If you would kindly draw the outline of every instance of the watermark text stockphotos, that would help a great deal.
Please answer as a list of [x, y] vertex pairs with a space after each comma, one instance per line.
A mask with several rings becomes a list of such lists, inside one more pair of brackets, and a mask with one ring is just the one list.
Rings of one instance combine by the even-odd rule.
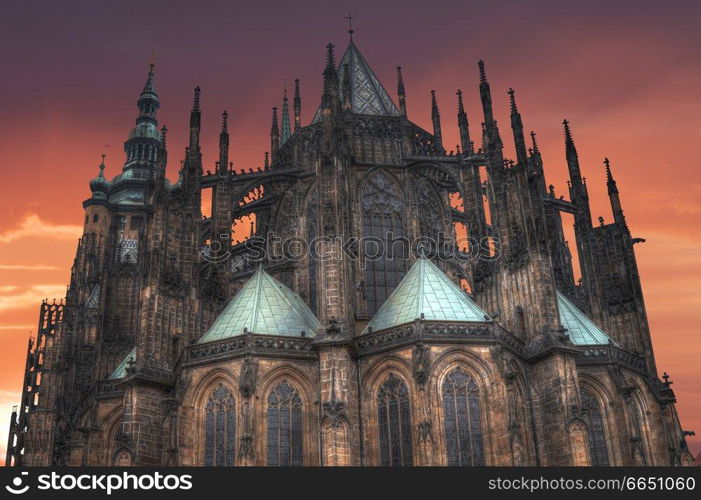
[[[77, 474], [52, 472], [37, 476], [37, 489], [42, 491], [77, 490], [103, 492], [109, 495], [116, 491], [141, 491], [157, 490], [168, 491], [193, 489], [192, 476], [188, 474], [163, 474], [159, 472], [137, 474], [128, 472], [105, 474]], [[29, 484], [23, 484], [22, 478], [18, 476], [13, 480], [12, 485], [5, 486], [7, 491], [16, 495], [21, 495], [30, 489]], [[28, 475], [24, 471], [23, 476]]]
[[[238, 244], [238, 251], [233, 251], [227, 243], [228, 233], [209, 241], [201, 249], [202, 258], [208, 262], [217, 263], [229, 260], [236, 254], [245, 254], [248, 261], [255, 262], [266, 260], [270, 262], [290, 261], [295, 262], [304, 262], [307, 258], [319, 260], [324, 253], [326, 258], [360, 260], [361, 266], [373, 261], [400, 259], [407, 259], [409, 255], [418, 256], [422, 255], [432, 259], [465, 263], [481, 260], [493, 261], [501, 258], [501, 245], [498, 239], [490, 236], [477, 239], [469, 237], [454, 238], [439, 232], [435, 238], [423, 236], [412, 240], [404, 236], [387, 232], [384, 236], [352, 237], [345, 239], [338, 237], [323, 236], [309, 240], [299, 237], [282, 237], [276, 234], [269, 234], [267, 238], [253, 236]], [[329, 247], [341, 250], [328, 252]]]

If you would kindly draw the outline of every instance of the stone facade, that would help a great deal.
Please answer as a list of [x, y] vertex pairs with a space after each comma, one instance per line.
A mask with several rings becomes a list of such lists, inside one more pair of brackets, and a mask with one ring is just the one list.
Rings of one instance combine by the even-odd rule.
[[[683, 465], [692, 463], [668, 379], [658, 379], [633, 247], [642, 240], [631, 237], [608, 161], [606, 165], [614, 221], [593, 226], [587, 194], [569, 124], [565, 122], [566, 158], [570, 174], [569, 201], [546, 186], [542, 159], [533, 133], [528, 148], [513, 91], [509, 92], [516, 161], [505, 158], [483, 62], [479, 64], [483, 127], [471, 135], [460, 91], [458, 95], [458, 120], [461, 142], [454, 152], [444, 149], [437, 98], [432, 92], [432, 133], [408, 120], [402, 69], [397, 67], [399, 107], [395, 105], [352, 41], [338, 66], [328, 46], [322, 102], [311, 124], [302, 127], [300, 81], [295, 82], [292, 128], [285, 95], [281, 128], [274, 108], [270, 154], [261, 168], [235, 171], [229, 161], [227, 114], [223, 114], [218, 162], [213, 172], [203, 172], [200, 149], [200, 88], [195, 89], [188, 146], [177, 183], [165, 179], [167, 157], [166, 128], [156, 128], [159, 104], [152, 67], [138, 102], [139, 117], [124, 146], [127, 157], [122, 173], [110, 181], [104, 177], [104, 159], [85, 205], [85, 222], [65, 303], [42, 303], [37, 341], [29, 343], [25, 383], [20, 408], [12, 416], [7, 465], [572, 465]], [[318, 330], [280, 336], [251, 327], [212, 342], [197, 342], [260, 266], [302, 299], [321, 324]], [[428, 257], [486, 313], [470, 322], [420, 316], [373, 331], [370, 322], [415, 262]], [[561, 292], [609, 336], [608, 343], [577, 343], [564, 326], [556, 292]], [[573, 214], [582, 280], [576, 283], [559, 213]], [[370, 256], [388, 232], [398, 239], [395, 256]], [[211, 217], [202, 217], [201, 192], [212, 188]]]

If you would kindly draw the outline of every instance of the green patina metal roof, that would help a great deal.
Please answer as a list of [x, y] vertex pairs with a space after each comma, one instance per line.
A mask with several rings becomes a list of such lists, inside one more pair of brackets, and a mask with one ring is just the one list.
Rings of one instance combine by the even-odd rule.
[[130, 363], [136, 361], [136, 348], [134, 348], [126, 357], [115, 370], [115, 371], [107, 378], [111, 380], [124, 378], [126, 375], [126, 369]]
[[423, 312], [425, 320], [448, 321], [485, 322], [487, 314], [473, 302], [467, 294], [454, 283], [435, 265], [429, 260], [423, 257], [418, 259], [390, 296], [371, 320], [363, 332], [364, 334], [371, 328], [375, 331], [417, 320]]
[[197, 343], [206, 343], [244, 334], [244, 329], [251, 333], [288, 336], [300, 336], [303, 330], [308, 337], [313, 337], [320, 327], [319, 321], [299, 296], [287, 287], [270, 276], [261, 267], [230, 302], [211, 327]]
[[571, 341], [576, 345], [604, 345], [608, 344], [612, 341], [608, 335], [604, 332], [590, 319], [560, 292], [556, 291], [561, 324], [566, 329]]

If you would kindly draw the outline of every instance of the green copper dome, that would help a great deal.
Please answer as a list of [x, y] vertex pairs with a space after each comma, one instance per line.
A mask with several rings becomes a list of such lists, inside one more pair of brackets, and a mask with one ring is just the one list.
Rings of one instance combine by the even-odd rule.
[[257, 334], [301, 337], [303, 331], [307, 337], [313, 337], [320, 327], [319, 321], [298, 295], [265, 272], [261, 266], [231, 301], [204, 336], [197, 342], [201, 344], [245, 334], [244, 330]]
[[560, 292], [556, 290], [561, 325], [566, 329], [572, 343], [576, 345], [607, 345], [612, 341], [608, 335], [604, 332], [590, 319]]
[[371, 329], [375, 331], [410, 322], [420, 318], [423, 313], [425, 320], [444, 321], [485, 322], [487, 317], [486, 313], [474, 303], [468, 295], [454, 283], [434, 264], [429, 260], [423, 257], [418, 259], [390, 296], [371, 320], [363, 332], [367, 333]]

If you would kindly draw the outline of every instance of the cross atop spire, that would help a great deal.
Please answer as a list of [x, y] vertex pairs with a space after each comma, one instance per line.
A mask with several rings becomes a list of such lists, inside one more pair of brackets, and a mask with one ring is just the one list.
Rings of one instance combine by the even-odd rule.
[[352, 26], [352, 22], [353, 18], [350, 12], [349, 12], [345, 19], [347, 19], [349, 23], [349, 26], [348, 33], [350, 37], [350, 41], [352, 42], [353, 41], [353, 37], [354, 31]]
[[154, 49], [152, 49], [148, 62], [151, 73], [156, 63], [156, 53]]

